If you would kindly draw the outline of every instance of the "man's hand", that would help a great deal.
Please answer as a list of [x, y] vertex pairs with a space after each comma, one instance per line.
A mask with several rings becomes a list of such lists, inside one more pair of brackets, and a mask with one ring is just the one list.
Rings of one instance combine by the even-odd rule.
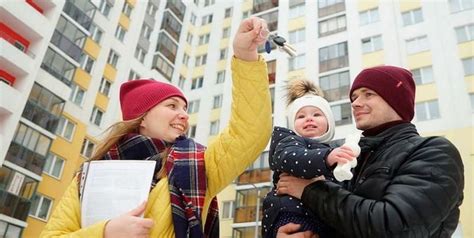
[[257, 47], [265, 42], [267, 38], [268, 32], [266, 21], [262, 19], [257, 17], [252, 17], [244, 20], [241, 23], [234, 38], [233, 44], [234, 54], [239, 59], [247, 61], [254, 61], [258, 60]]
[[300, 226], [299, 224], [289, 223], [279, 228], [277, 234], [276, 238], [319, 238], [319, 236], [310, 231], [300, 232], [296, 232], [299, 230]]
[[290, 195], [299, 199], [301, 199], [301, 197], [305, 187], [310, 184], [316, 181], [320, 180], [324, 180], [325, 178], [324, 176], [320, 176], [312, 179], [303, 179], [292, 176], [286, 173], [282, 173], [279, 180], [277, 184], [277, 194], [281, 195], [284, 194]]
[[146, 206], [146, 201], [134, 209], [120, 216], [110, 220], [105, 227], [104, 234], [104, 238], [145, 238], [149, 237], [149, 232], [152, 227], [154, 223], [152, 219], [143, 218], [139, 217], [144, 213]]

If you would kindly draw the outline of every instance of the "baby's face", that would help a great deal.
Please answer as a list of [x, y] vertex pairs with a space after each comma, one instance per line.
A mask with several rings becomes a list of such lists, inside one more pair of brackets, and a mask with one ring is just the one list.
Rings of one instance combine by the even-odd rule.
[[312, 106], [305, 106], [299, 110], [296, 114], [294, 124], [295, 131], [300, 135], [304, 137], [311, 138], [324, 135], [328, 130], [328, 124], [327, 119], [323, 112], [319, 108]]

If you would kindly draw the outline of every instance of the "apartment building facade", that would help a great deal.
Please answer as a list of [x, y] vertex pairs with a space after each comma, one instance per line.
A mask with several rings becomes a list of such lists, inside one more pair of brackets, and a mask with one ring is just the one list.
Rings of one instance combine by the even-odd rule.
[[[440, 135], [449, 139], [460, 149], [466, 168], [465, 202], [462, 208], [461, 225], [473, 223], [473, 205], [469, 202], [474, 194], [470, 185], [474, 143], [472, 139], [474, 102], [474, 39], [473, 4], [468, 0], [426, 1], [422, 0], [402, 1], [365, 0], [361, 1], [328, 0], [310, 1], [247, 0], [239, 1], [197, 0], [190, 1], [170, 0], [80, 0], [76, 1], [45, 0], [5, 1], [0, 3], [0, 81], [0, 134], [0, 237], [37, 237], [81, 163], [89, 158], [103, 131], [110, 125], [121, 118], [118, 102], [118, 90], [121, 83], [138, 78], [151, 78], [172, 83], [180, 87], [188, 97], [190, 118], [189, 136], [206, 145], [226, 126], [230, 114], [232, 38], [241, 20], [252, 15], [264, 18], [268, 23], [270, 31], [285, 37], [297, 50], [298, 56], [291, 58], [274, 47], [270, 54], [265, 53], [263, 47], [258, 49], [267, 60], [274, 125], [287, 126], [285, 115], [284, 88], [289, 79], [305, 77], [315, 81], [324, 91], [336, 118], [336, 140], [355, 130], [347, 92], [354, 77], [362, 68], [384, 64], [398, 65], [412, 70], [417, 83], [416, 114], [414, 123], [423, 135]], [[262, 197], [271, 189], [271, 172], [268, 166], [268, 148], [252, 165], [219, 195], [221, 237], [256, 237], [260, 234]], [[474, 236], [474, 229], [465, 225], [461, 229], [465, 237]]]

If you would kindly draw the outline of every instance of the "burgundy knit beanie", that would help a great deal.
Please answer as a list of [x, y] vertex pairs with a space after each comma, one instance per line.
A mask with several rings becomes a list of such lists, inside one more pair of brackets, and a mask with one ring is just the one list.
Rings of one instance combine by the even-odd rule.
[[392, 66], [375, 66], [377, 67], [368, 68], [361, 71], [355, 79], [350, 90], [349, 96], [351, 96], [354, 90], [363, 87], [373, 90], [383, 98], [397, 113], [404, 121], [410, 121], [414, 118], [415, 85], [411, 72], [403, 68]]
[[187, 100], [181, 91], [173, 85], [153, 80], [154, 79], [139, 79], [126, 82], [121, 85], [120, 92], [120, 101], [123, 120], [131, 120], [137, 118], [165, 99], [175, 96], [181, 97], [187, 104]]

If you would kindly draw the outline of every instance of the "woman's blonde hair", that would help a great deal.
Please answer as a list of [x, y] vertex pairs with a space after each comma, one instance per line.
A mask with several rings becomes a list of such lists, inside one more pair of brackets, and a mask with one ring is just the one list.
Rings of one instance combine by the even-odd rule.
[[[93, 155], [89, 161], [95, 160], [99, 160], [110, 150], [112, 146], [116, 145], [124, 136], [130, 133], [139, 133], [140, 125], [142, 121], [146, 114], [146, 113], [141, 116], [135, 119], [125, 121], [121, 121], [114, 124], [109, 127], [104, 133], [107, 133], [107, 137], [103, 138], [96, 148]], [[160, 178], [164, 177], [165, 173], [164, 166], [164, 162], [168, 155], [168, 149], [166, 149], [160, 153], [160, 157], [162, 161], [162, 165], [159, 171], [155, 175], [156, 178]]]

